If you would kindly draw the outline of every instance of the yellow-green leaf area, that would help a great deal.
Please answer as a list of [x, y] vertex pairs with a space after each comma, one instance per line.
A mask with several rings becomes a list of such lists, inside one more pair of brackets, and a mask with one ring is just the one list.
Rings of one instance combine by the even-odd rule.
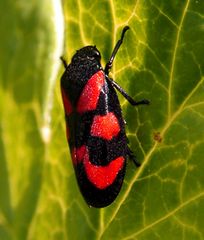
[[[204, 4], [203, 0], [166, 1], [162, 0], [112, 1], [85, 1], [81, 0], [47, 1], [27, 2], [23, 0], [15, 2], [2, 0], [0, 4], [1, 35], [0, 56], [0, 211], [0, 239], [44, 239], [125, 240], [167, 240], [171, 239], [198, 240], [204, 239], [203, 221], [204, 217], [204, 151], [204, 57]], [[60, 93], [60, 77], [63, 71], [63, 65], [58, 74], [59, 60], [64, 43], [64, 56], [69, 63], [73, 55], [80, 48], [87, 45], [96, 45], [102, 56], [103, 67], [110, 56], [111, 52], [125, 25], [131, 26], [116, 57], [110, 76], [119, 84], [136, 100], [149, 99], [151, 105], [133, 107], [119, 94], [124, 117], [127, 123], [126, 128], [131, 148], [141, 165], [138, 169], [131, 161], [127, 161], [127, 171], [121, 192], [113, 204], [103, 209], [89, 208], [84, 201], [77, 184], [66, 139], [64, 113]], [[65, 12], [59, 11], [61, 6]], [[62, 40], [65, 32], [65, 41]]]

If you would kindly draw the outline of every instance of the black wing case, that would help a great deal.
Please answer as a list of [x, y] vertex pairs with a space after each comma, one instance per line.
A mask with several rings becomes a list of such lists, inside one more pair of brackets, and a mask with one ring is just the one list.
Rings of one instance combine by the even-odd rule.
[[[72, 153], [72, 157], [76, 175], [80, 189], [88, 205], [95, 207], [104, 207], [112, 203], [117, 196], [121, 188], [125, 173], [127, 151], [128, 153], [127, 139], [125, 133], [125, 128], [118, 97], [111, 83], [105, 79], [104, 74], [101, 70], [103, 75], [104, 83], [101, 89], [97, 103], [94, 109], [90, 111], [86, 110], [81, 113], [76, 109], [67, 119], [68, 126], [73, 127], [70, 130], [70, 138], [69, 142]], [[78, 103], [85, 100], [79, 97], [77, 105], [81, 105]], [[87, 102], [83, 102], [82, 107], [90, 104]], [[88, 99], [92, 102], [93, 98], [89, 95]], [[91, 89], [95, 89], [95, 87], [91, 85]], [[93, 81], [94, 85], [97, 81]], [[82, 91], [81, 95], [85, 94]], [[86, 91], [85, 95], [88, 94]], [[94, 96], [95, 92], [92, 93]]]

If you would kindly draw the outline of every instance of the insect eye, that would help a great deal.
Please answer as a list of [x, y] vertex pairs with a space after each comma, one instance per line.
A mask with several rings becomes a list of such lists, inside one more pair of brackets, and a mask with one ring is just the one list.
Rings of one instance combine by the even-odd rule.
[[100, 60], [101, 58], [101, 57], [100, 53], [96, 50], [95, 50], [93, 55], [94, 57], [95, 58]]

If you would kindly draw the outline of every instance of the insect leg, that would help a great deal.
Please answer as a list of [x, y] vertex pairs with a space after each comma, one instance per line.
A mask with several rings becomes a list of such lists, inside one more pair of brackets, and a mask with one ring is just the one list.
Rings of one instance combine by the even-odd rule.
[[134, 106], [139, 105], [147, 105], [151, 102], [149, 100], [145, 99], [142, 100], [137, 102], [125, 92], [126, 91], [113, 80], [113, 79], [106, 77], [107, 80], [110, 81], [110, 82], [112, 85], [114, 87], [125, 97], [130, 104]]
[[61, 60], [63, 64], [65, 69], [66, 69], [68, 65], [67, 64], [66, 60], [61, 56], [60, 59]]
[[129, 147], [128, 146], [127, 152], [129, 159], [132, 160], [136, 167], [140, 167], [141, 165], [137, 160], [135, 156]]
[[104, 69], [106, 75], [108, 75], [109, 71], [111, 68], [115, 57], [117, 52], [119, 49], [123, 41], [123, 40], [125, 33], [129, 28], [129, 26], [125, 26], [122, 31], [121, 38], [120, 38], [115, 46], [110, 58], [105, 67], [105, 71]]

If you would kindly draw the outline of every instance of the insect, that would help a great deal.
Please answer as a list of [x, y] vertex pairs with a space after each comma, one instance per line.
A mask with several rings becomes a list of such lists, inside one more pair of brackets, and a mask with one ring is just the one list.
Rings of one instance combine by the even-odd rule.
[[79, 187], [84, 198], [88, 205], [94, 207], [99, 208], [106, 207], [114, 201], [120, 191], [124, 178], [127, 158], [132, 159], [138, 167], [138, 164], [128, 145], [128, 141], [125, 131], [125, 123], [123, 118], [119, 101], [115, 89], [121, 93], [129, 102], [133, 106], [150, 103], [147, 99], [137, 102], [130, 97], [115, 81], [109, 77], [109, 72], [113, 64], [114, 59], [123, 41], [125, 34], [129, 27], [127, 26], [123, 28], [121, 36], [117, 43], [104, 70], [100, 64], [101, 56], [99, 50], [94, 46], [86, 46], [77, 51], [73, 57], [69, 66], [61, 56], [65, 69], [61, 79], [61, 91], [65, 113], [66, 125], [66, 133], [72, 157], [72, 160]]

